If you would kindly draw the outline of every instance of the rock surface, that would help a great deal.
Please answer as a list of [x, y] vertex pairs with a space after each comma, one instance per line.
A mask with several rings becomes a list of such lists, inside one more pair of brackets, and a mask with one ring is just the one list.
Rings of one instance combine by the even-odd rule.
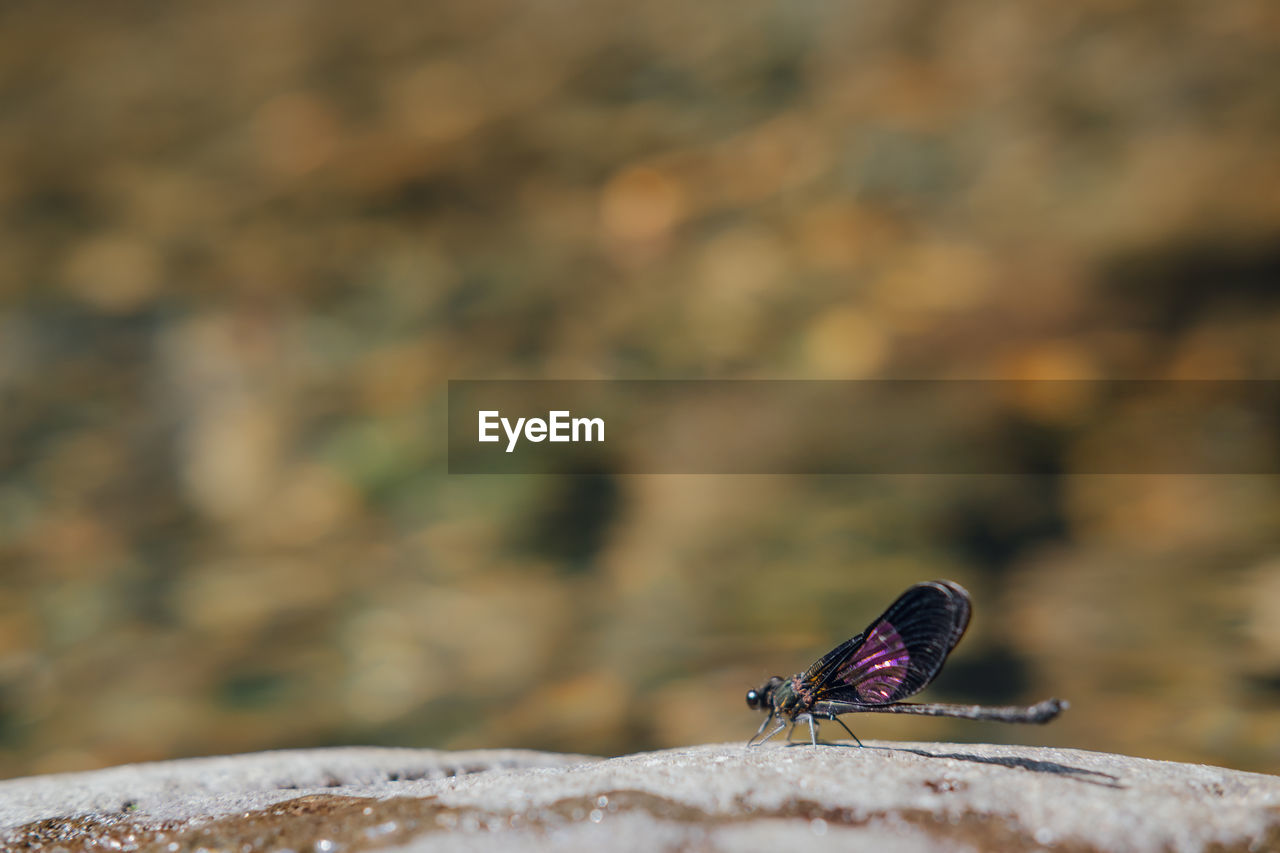
[[1280, 777], [1074, 750], [1010, 746], [866, 741], [866, 749], [848, 745], [708, 745], [607, 759], [520, 751], [445, 752], [428, 750], [357, 748], [290, 751], [145, 764], [0, 782], [0, 841], [7, 850], [292, 850], [296, 851], [581, 849], [646, 850], [683, 847], [742, 850], [795, 849], [814, 843], [824, 849], [977, 850], [1280, 851]]

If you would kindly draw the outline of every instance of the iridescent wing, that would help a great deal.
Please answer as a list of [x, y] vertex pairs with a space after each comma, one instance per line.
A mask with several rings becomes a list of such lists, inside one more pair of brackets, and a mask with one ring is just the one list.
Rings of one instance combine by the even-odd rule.
[[948, 655], [961, 638], [968, 624], [971, 609], [969, 595], [961, 586], [949, 581], [933, 581], [912, 586], [863, 632], [832, 650], [804, 673], [801, 680], [812, 689], [814, 701], [839, 701], [867, 705], [883, 705], [900, 701], [920, 691], [934, 679]]

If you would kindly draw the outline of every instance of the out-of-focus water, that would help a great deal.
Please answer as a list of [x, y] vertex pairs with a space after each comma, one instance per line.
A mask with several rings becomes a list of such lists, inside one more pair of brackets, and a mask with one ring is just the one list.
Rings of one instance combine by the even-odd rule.
[[[0, 16], [0, 449], [0, 776], [178, 756], [336, 743], [541, 747], [604, 753], [749, 736], [758, 723], [742, 696], [770, 674], [789, 674], [860, 629], [911, 582], [952, 577], [974, 593], [974, 623], [928, 699], [1012, 704], [1059, 695], [1073, 707], [1046, 729], [877, 716], [850, 721], [859, 736], [1038, 742], [1272, 771], [1280, 764], [1280, 502], [1275, 476], [1086, 476], [1111, 430], [1138, 423], [1141, 442], [1177, 439], [1157, 399], [1125, 411], [1093, 408], [1085, 441], [1044, 443], [1052, 474], [1038, 477], [449, 477], [444, 463], [445, 395], [448, 378], [1269, 378], [1280, 377], [1275, 49], [1280, 23], [1262, 0], [1198, 7], [1149, 2], [1040, 7], [1019, 3], [446, 3], [266, 4], [239, 1], [200, 6], [128, 4], [79, 16], [63, 5], [11, 3]], [[1025, 403], [1028, 425], [1051, 437], [1082, 405], [1051, 393]], [[1275, 420], [1237, 437], [1274, 470]]]

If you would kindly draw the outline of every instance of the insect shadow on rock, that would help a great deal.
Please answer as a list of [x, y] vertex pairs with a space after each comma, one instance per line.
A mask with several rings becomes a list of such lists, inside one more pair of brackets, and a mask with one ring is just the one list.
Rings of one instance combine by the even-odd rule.
[[817, 720], [836, 721], [861, 747], [861, 742], [837, 715], [861, 712], [909, 714], [1016, 723], [1047, 723], [1067, 707], [1067, 702], [1053, 698], [1032, 706], [996, 706], [909, 703], [901, 701], [923, 690], [937, 675], [947, 657], [966, 631], [971, 612], [969, 593], [952, 581], [934, 581], [913, 585], [861, 633], [833, 649], [806, 670], [787, 679], [776, 676], [746, 694], [748, 707], [767, 712], [767, 717], [747, 746], [759, 745], [775, 735], [790, 723], [788, 741], [796, 724], [808, 723], [812, 744], [817, 746]]

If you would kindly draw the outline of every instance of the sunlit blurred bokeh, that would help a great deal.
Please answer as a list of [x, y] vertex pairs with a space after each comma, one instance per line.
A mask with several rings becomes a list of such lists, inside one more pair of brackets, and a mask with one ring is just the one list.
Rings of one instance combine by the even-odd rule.
[[[1043, 730], [930, 719], [856, 718], [859, 736], [1046, 743], [1271, 771], [1280, 764], [1280, 484], [1273, 476], [1082, 476], [1118, 435], [1175, 442], [1178, 426], [1154, 399], [1090, 417], [1082, 442], [1044, 444], [1057, 475], [1038, 477], [451, 477], [445, 473], [445, 391], [448, 378], [1280, 378], [1280, 13], [1266, 0], [1082, 2], [613, 2], [227, 2], [208, 4], [9, 2], [0, 17], [0, 777], [133, 761], [309, 745], [518, 746], [604, 753], [747, 737], [758, 724], [742, 695], [772, 674], [789, 674], [861, 628], [912, 581], [952, 577], [975, 595], [974, 625], [928, 698], [997, 704], [1067, 697], [1072, 710]], [[1050, 392], [1021, 401], [1028, 430], [1073, 424], [1086, 402]]]

